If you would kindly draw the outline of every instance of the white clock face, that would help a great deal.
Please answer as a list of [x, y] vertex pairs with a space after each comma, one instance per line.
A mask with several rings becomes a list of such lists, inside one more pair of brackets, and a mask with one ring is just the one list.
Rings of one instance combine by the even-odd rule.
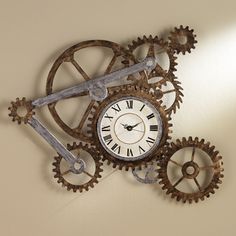
[[146, 100], [135, 97], [125, 97], [108, 104], [98, 118], [97, 129], [99, 140], [102, 145], [108, 153], [117, 158], [122, 160], [131, 161], [142, 159], [151, 153], [157, 146], [160, 142], [162, 135], [162, 121], [158, 111], [151, 103]]

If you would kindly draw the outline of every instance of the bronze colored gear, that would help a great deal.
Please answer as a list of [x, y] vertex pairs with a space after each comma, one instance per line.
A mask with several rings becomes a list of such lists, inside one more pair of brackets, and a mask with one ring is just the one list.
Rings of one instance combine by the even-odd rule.
[[[149, 84], [150, 88], [150, 90], [155, 96], [158, 100], [162, 100], [165, 95], [174, 93], [175, 94], [175, 98], [172, 104], [166, 108], [166, 113], [170, 115], [173, 113], [176, 113], [177, 109], [181, 108], [180, 107], [180, 102], [181, 104], [183, 102], [182, 97], [184, 96], [182, 92], [183, 88], [179, 85], [181, 85], [181, 82], [176, 79], [176, 77], [175, 77], [171, 80], [169, 80], [164, 83], [162, 83], [158, 82]], [[168, 83], [172, 83], [171, 84], [173, 88], [164, 90], [163, 89], [164, 86], [167, 86]]]
[[[170, 43], [170, 45], [179, 55], [180, 51], [183, 55], [184, 54], [187, 52], [191, 53], [191, 49], [195, 49], [195, 44], [197, 43], [196, 39], [195, 41], [196, 35], [193, 34], [194, 30], [193, 29], [189, 29], [189, 26], [186, 26], [185, 28], [181, 25], [178, 29], [176, 26], [173, 32], [172, 31], [169, 37]], [[181, 43], [181, 40], [185, 40], [183, 41]]]
[[[26, 99], [24, 96], [22, 99], [16, 98], [16, 100], [14, 103], [12, 100], [11, 105], [12, 106], [7, 109], [10, 110], [9, 116], [12, 117], [12, 121], [14, 122], [17, 121], [19, 125], [20, 124], [23, 122], [23, 123], [27, 124], [27, 123], [35, 113], [34, 110], [33, 112], [34, 107], [31, 102], [32, 101], [26, 101]], [[20, 115], [18, 111], [22, 107], [25, 113], [24, 115]]]
[[[74, 54], [80, 50], [85, 48], [94, 47], [99, 47], [111, 49], [114, 54], [104, 74], [110, 73], [118, 57], [126, 55], [125, 56], [132, 60], [132, 55], [128, 53], [128, 51], [116, 43], [104, 40], [91, 40], [87, 41], [83, 41], [69, 48], [60, 55], [54, 63], [50, 71], [47, 79], [46, 90], [47, 95], [53, 93], [54, 79], [55, 81], [57, 71], [64, 62], [71, 63], [82, 77], [85, 80], [90, 80], [90, 78], [79, 64], [74, 58]], [[58, 113], [56, 109], [56, 103], [49, 104], [48, 106], [51, 114], [58, 125], [68, 134], [75, 138], [85, 142], [90, 142], [89, 138], [81, 131], [93, 106], [95, 102], [93, 99], [88, 106], [79, 124], [76, 128], [72, 128], [67, 125], [61, 118]], [[85, 96], [89, 93], [85, 92], [77, 96]]]
[[81, 184], [77, 184], [71, 183], [65, 178], [66, 174], [69, 174], [70, 172], [69, 170], [62, 173], [61, 170], [61, 166], [62, 156], [58, 156], [54, 158], [53, 166], [54, 166], [53, 172], [55, 172], [54, 178], [55, 177], [56, 178], [58, 183], [61, 183], [63, 187], [66, 187], [68, 191], [71, 190], [74, 192], [78, 191], [81, 192], [84, 190], [88, 191], [89, 189], [94, 187], [94, 184], [98, 183], [98, 179], [102, 177], [101, 176], [100, 174], [103, 170], [101, 168], [102, 165], [101, 158], [100, 154], [92, 147], [87, 144], [83, 145], [85, 144], [81, 143], [77, 144], [74, 142], [72, 145], [68, 144], [67, 146], [68, 150], [77, 152], [80, 159], [79, 154], [82, 150], [88, 153], [92, 158], [95, 164], [95, 169], [93, 174], [89, 173], [85, 170], [82, 172], [86, 175], [89, 176], [90, 180], [86, 182]]
[[[92, 143], [101, 154], [102, 152], [103, 161], [107, 161], [108, 165], [112, 164], [113, 168], [117, 167], [121, 170], [124, 169], [127, 171], [136, 167], [142, 168], [142, 166], [146, 166], [147, 162], [150, 162], [158, 157], [158, 155], [161, 151], [161, 147], [165, 144], [168, 139], [170, 139], [169, 134], [171, 125], [170, 122], [171, 118], [166, 114], [165, 109], [161, 104], [161, 100], [159, 103], [155, 97], [151, 94], [144, 88], [139, 87], [137, 86], [128, 85], [121, 87], [121, 89], [116, 91], [112, 91], [112, 93], [104, 100], [97, 105], [99, 106], [94, 106], [91, 115], [88, 120], [92, 123], [88, 123], [88, 133], [93, 139]], [[150, 102], [158, 111], [161, 117], [162, 121], [163, 129], [163, 133], [159, 144], [152, 154], [145, 157], [145, 158], [132, 161], [128, 161], [119, 159], [114, 157], [107, 152], [103, 147], [99, 140], [97, 129], [97, 122], [104, 108], [112, 102], [124, 97], [124, 96], [143, 98]]]
[[[210, 146], [210, 142], [205, 142], [204, 138], [200, 140], [196, 137], [194, 140], [191, 136], [187, 139], [182, 137], [182, 141], [176, 139], [176, 143], [172, 142], [166, 150], [165, 158], [161, 161], [160, 166], [159, 173], [158, 177], [163, 190], [167, 190], [166, 194], [171, 194], [171, 197], [176, 199], [178, 201], [182, 200], [183, 203], [190, 202], [188, 203], [196, 202], [196, 203], [200, 200], [204, 200], [205, 197], [209, 197], [211, 193], [214, 194], [215, 190], [219, 188], [218, 184], [222, 184], [221, 178], [223, 178], [222, 157], [218, 155], [220, 153], [214, 150], [215, 148], [214, 146]], [[171, 158], [176, 152], [180, 150], [188, 147], [192, 148], [192, 154], [190, 160], [182, 164], [176, 161], [171, 159]], [[182, 177], [174, 184], [172, 184], [169, 178], [167, 169], [170, 162], [177, 167], [181, 168], [181, 172]], [[205, 153], [209, 157], [209, 161], [211, 161], [211, 165], [203, 166], [201, 168], [194, 158], [195, 152], [198, 148]], [[184, 180], [190, 180], [194, 183], [198, 190], [187, 193], [178, 189], [177, 186]], [[198, 176], [201, 171], [208, 171], [207, 174], [210, 174], [209, 171], [213, 171], [212, 176], [206, 186], [201, 186], [197, 179]]]
[[[132, 41], [132, 44], [128, 45], [129, 51], [133, 54], [135, 50], [144, 45], [149, 45], [149, 48], [146, 57], [153, 57], [157, 58], [159, 53], [163, 53], [163, 52], [167, 53], [167, 54], [169, 58], [169, 67], [168, 71], [164, 70], [161, 66], [157, 64], [156, 68], [149, 73], [148, 78], [149, 79], [153, 77], [158, 77], [156, 76], [163, 77], [163, 79], [166, 79], [171, 78], [176, 70], [175, 66], [177, 65], [176, 61], [177, 57], [174, 56], [175, 52], [169, 45], [167, 41], [166, 43], [163, 39], [159, 39], [158, 36], [153, 37], [152, 34], [148, 37], [144, 35], [143, 38], [138, 37], [136, 41]], [[124, 63], [129, 63], [129, 61], [125, 60]], [[132, 80], [132, 76], [128, 79]], [[136, 58], [136, 63], [138, 60], [138, 58]], [[156, 48], [159, 47], [158, 49]]]

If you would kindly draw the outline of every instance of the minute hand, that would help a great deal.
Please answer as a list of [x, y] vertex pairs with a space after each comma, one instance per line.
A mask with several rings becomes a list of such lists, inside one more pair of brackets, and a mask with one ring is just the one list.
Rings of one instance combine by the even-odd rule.
[[56, 92], [44, 97], [39, 98], [33, 101], [32, 100], [32, 105], [36, 107], [39, 107], [53, 103], [63, 99], [77, 95], [85, 91], [89, 91], [90, 93], [99, 88], [103, 90], [104, 93], [106, 89], [105, 85], [116, 80], [118, 80], [132, 74], [145, 70], [149, 71], [155, 68], [156, 64], [156, 62], [155, 58], [150, 58], [145, 59], [141, 62], [125, 68], [97, 78], [83, 82], [75, 86]]

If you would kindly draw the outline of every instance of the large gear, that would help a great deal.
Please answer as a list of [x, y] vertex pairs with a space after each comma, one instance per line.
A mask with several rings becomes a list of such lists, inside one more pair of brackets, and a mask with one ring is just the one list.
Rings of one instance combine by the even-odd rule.
[[[31, 102], [32, 101], [27, 101], [25, 97], [21, 98], [23, 99], [16, 98], [16, 100], [14, 103], [12, 100], [11, 105], [12, 106], [7, 109], [10, 111], [9, 116], [12, 117], [12, 121], [14, 122], [17, 121], [19, 125], [20, 124], [23, 122], [23, 123], [27, 124], [27, 123], [35, 113], [33, 110], [34, 108]], [[19, 109], [22, 109], [24, 114], [19, 114]]]
[[[57, 72], [60, 67], [63, 63], [70, 63], [74, 66], [78, 73], [85, 81], [91, 79], [86, 73], [81, 66], [74, 57], [74, 54], [83, 49], [93, 47], [98, 47], [112, 50], [113, 56], [105, 71], [104, 70], [104, 75], [111, 72], [116, 61], [119, 57], [123, 57], [124, 55], [132, 61], [132, 55], [128, 51], [118, 44], [110, 41], [102, 40], [87, 40], [89, 41], [84, 41], [72, 46], [62, 53], [57, 59], [54, 63], [48, 75], [46, 87], [46, 94], [49, 95], [54, 92], [55, 80]], [[93, 99], [89, 104], [84, 112], [83, 116], [77, 127], [73, 128], [66, 124], [60, 116], [56, 108], [56, 103], [49, 104], [48, 107], [51, 114], [56, 122], [65, 132], [71, 136], [84, 142], [90, 142], [89, 138], [86, 135], [82, 130], [85, 125], [88, 116], [95, 102]], [[85, 92], [77, 96], [79, 97], [89, 95]]]
[[[128, 45], [130, 52], [132, 53], [140, 47], [147, 45], [149, 46], [148, 52], [146, 56], [150, 56], [153, 57], [158, 58], [158, 53], [162, 53], [164, 52], [168, 55], [169, 61], [169, 68], [167, 71], [161, 68], [159, 64], [157, 64], [156, 68], [151, 72], [147, 75], [143, 75], [142, 80], [136, 80], [133, 75], [128, 78], [135, 84], [145, 86], [155, 93], [153, 94], [158, 98], [156, 99], [161, 99], [169, 91], [162, 91], [162, 87], [167, 86], [167, 83], [171, 83], [174, 89], [169, 92], [175, 92], [175, 98], [172, 104], [168, 106], [166, 111], [168, 114], [175, 113], [180, 106], [182, 102], [183, 93], [181, 92], [182, 88], [174, 75], [174, 73], [176, 70], [175, 66], [177, 65], [176, 61], [177, 57], [175, 57], [175, 53], [173, 49], [169, 45], [167, 41], [166, 43], [163, 39], [159, 39], [156, 35], [154, 38], [151, 36], [147, 37], [143, 35], [143, 38], [138, 38], [137, 41], [133, 41], [132, 44]], [[157, 82], [152, 82], [155, 81], [156, 77], [160, 77]], [[156, 47], [160, 47], [161, 51], [156, 49]]]
[[[83, 170], [82, 173], [78, 174], [74, 174], [69, 171], [69, 167], [63, 171], [62, 168], [62, 162], [64, 159], [60, 155], [54, 158], [53, 167], [54, 165], [53, 172], [55, 172], [54, 178], [55, 177], [56, 178], [58, 183], [61, 183], [63, 187], [66, 187], [68, 191], [71, 190], [74, 192], [78, 191], [81, 192], [84, 190], [88, 191], [89, 189], [94, 187], [94, 184], [98, 183], [98, 179], [102, 177], [101, 176], [100, 174], [103, 170], [101, 168], [102, 165], [101, 158], [100, 154], [92, 147], [87, 144], [80, 143], [76, 145], [75, 141], [72, 145], [68, 144], [68, 150], [77, 152], [78, 158], [80, 158], [84, 161], [86, 166], [91, 166], [91, 162], [90, 165], [86, 164], [87, 158], [88, 160], [87, 154], [94, 163], [94, 168], [93, 173], [89, 173], [87, 170]], [[85, 176], [89, 178], [85, 179], [83, 183], [71, 183], [70, 179], [65, 176], [69, 174], [78, 176], [80, 179], [85, 177]], [[82, 157], [81, 151], [85, 151], [85, 156]], [[65, 164], [67, 164], [66, 161]]]
[[[209, 197], [211, 193], [214, 194], [216, 189], [220, 188], [218, 185], [222, 183], [221, 178], [223, 178], [222, 170], [223, 171], [222, 164], [223, 166], [222, 158], [219, 154], [219, 152], [214, 150], [216, 147], [209, 145], [211, 144], [203, 139], [199, 140], [196, 136], [196, 138], [189, 137], [188, 139], [184, 138], [181, 140], [178, 139], [175, 143], [173, 142], [167, 147], [163, 159], [160, 163], [159, 173], [158, 177], [163, 190], [167, 190], [165, 194], [170, 194], [172, 198], [176, 198], [177, 202], [181, 200], [183, 203], [190, 202], [188, 203], [197, 202], [200, 200], [204, 200], [205, 197]], [[183, 153], [180, 157], [182, 162], [172, 159], [175, 154], [182, 149], [186, 149], [191, 147], [192, 153], [188, 161], [183, 160]], [[170, 162], [174, 167], [178, 168], [178, 176], [177, 181], [170, 178], [170, 173], [168, 169]], [[180, 184], [184, 181], [188, 181], [188, 185], [190, 180], [196, 187], [195, 191], [191, 186], [191, 191], [187, 191], [180, 189]], [[196, 151], [201, 152], [205, 164], [207, 159], [209, 164], [201, 166], [199, 164], [199, 159], [197, 163], [195, 155]], [[198, 178], [201, 172], [205, 173], [209, 181], [200, 183]]]
[[187, 53], [186, 52], [190, 53], [191, 51], [191, 49], [195, 49], [195, 45], [197, 42], [195, 38], [196, 38], [196, 35], [193, 34], [194, 30], [193, 29], [189, 29], [189, 28], [187, 25], [185, 28], [181, 25], [179, 28], [175, 27], [174, 31], [172, 31], [169, 37], [170, 42], [170, 46], [179, 54], [180, 52], [183, 54]]
[[[108, 164], [112, 164], [113, 168], [126, 169], [124, 170], [134, 169], [135, 167], [139, 167], [146, 166], [147, 162], [149, 162], [157, 158], [159, 152], [160, 154], [161, 147], [165, 144], [168, 139], [170, 139], [169, 134], [171, 125], [170, 122], [171, 118], [166, 114], [165, 109], [161, 104], [161, 102], [158, 102], [154, 96], [148, 92], [145, 88], [141, 88], [137, 86], [127, 85], [122, 87], [118, 90], [111, 93], [105, 100], [101, 102], [96, 106], [94, 106], [91, 115], [88, 119], [91, 123], [88, 124], [88, 132], [91, 137], [93, 137], [93, 142], [92, 143], [103, 156], [103, 161], [107, 161]], [[97, 128], [97, 123], [100, 115], [105, 107], [113, 101], [115, 101], [126, 96], [130, 96], [128, 97], [136, 96], [140, 98], [148, 100], [158, 111], [162, 120], [163, 129], [163, 133], [159, 144], [152, 154], [147, 156], [143, 159], [140, 159], [132, 161], [123, 160], [116, 158], [108, 153], [103, 147], [100, 142], [98, 137]]]
[[[163, 77], [163, 79], [166, 79], [171, 78], [176, 70], [176, 68], [175, 68], [177, 64], [174, 50], [169, 46], [168, 42], [166, 42], [162, 39], [159, 39], [158, 36], [153, 37], [151, 35], [148, 37], [144, 35], [143, 38], [138, 37], [136, 41], [134, 40], [131, 42], [133, 43], [128, 45], [128, 46], [130, 53], [134, 54], [134, 51], [138, 49], [138, 48], [142, 46], [147, 45], [149, 46], [148, 51], [146, 57], [153, 57], [158, 58], [159, 54], [162, 53], [166, 53], [168, 57], [169, 61], [169, 66], [168, 70], [164, 70], [158, 63], [154, 70], [153, 70], [149, 73], [148, 78], [149, 79], [153, 77]], [[140, 60], [136, 57], [136, 61]]]

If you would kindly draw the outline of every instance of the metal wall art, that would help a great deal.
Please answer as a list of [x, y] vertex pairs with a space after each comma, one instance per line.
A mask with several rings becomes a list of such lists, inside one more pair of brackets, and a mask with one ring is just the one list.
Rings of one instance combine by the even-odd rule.
[[[180, 82], [175, 75], [178, 54], [190, 53], [197, 42], [193, 30], [188, 27], [181, 26], [172, 31], [166, 39], [151, 36], [139, 38], [125, 47], [113, 42], [102, 40], [92, 40], [79, 43], [69, 48], [58, 57], [52, 66], [47, 79], [45, 96], [32, 100], [18, 98], [11, 103], [9, 116], [19, 124], [23, 123], [29, 125], [46, 140], [58, 154], [54, 159], [53, 164], [54, 177], [68, 190], [77, 191], [87, 191], [96, 185], [101, 177], [103, 163], [111, 164], [115, 168], [132, 172], [134, 177], [140, 182], [146, 184], [160, 184], [165, 191], [178, 201], [192, 203], [201, 200], [215, 192], [223, 177], [222, 158], [211, 144], [202, 139], [192, 137], [179, 139], [174, 142], [171, 139], [171, 119], [180, 107], [183, 96], [183, 89]], [[103, 75], [93, 78], [86, 73], [74, 55], [81, 50], [95, 47], [110, 49], [113, 55]], [[71, 98], [89, 96], [91, 100], [85, 111], [81, 112], [82, 118], [77, 127], [74, 128], [65, 123], [56, 108], [58, 101]], [[36, 109], [47, 105], [53, 118], [63, 131], [75, 139], [75, 143], [64, 146], [35, 116]], [[58, 71], [64, 63], [72, 64], [83, 81], [74, 86], [55, 92], [54, 83]], [[161, 64], [163, 54], [169, 67], [164, 69]], [[114, 67], [118, 59], [123, 61], [118, 69]], [[168, 95], [172, 95], [172, 100], [166, 105]], [[24, 116], [18, 111], [22, 108], [26, 110]], [[141, 58], [139, 52], [146, 49]]]

